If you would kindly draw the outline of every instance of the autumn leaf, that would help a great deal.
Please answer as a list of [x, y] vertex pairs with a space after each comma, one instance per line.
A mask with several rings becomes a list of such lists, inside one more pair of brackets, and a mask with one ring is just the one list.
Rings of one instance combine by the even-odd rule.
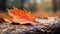
[[24, 23], [23, 22], [27, 23], [28, 21], [28, 23], [31, 22], [35, 22], [35, 18], [32, 16], [31, 12], [29, 12], [25, 9], [22, 10], [15, 7], [12, 8], [14, 9], [8, 9], [8, 14], [14, 18], [11, 20], [20, 22]]

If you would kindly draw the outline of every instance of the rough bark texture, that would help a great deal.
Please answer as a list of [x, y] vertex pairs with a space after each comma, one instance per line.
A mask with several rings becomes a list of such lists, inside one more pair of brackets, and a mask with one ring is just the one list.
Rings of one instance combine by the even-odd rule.
[[0, 34], [56, 34], [60, 32], [60, 23], [59, 19], [57, 23], [55, 23], [51, 22], [54, 24], [49, 23], [51, 24], [46, 25], [39, 23], [31, 24], [27, 25], [29, 24], [22, 24], [24, 25], [18, 24], [17, 26], [17, 22], [15, 25], [14, 22], [5, 22], [1, 24], [0, 25]]

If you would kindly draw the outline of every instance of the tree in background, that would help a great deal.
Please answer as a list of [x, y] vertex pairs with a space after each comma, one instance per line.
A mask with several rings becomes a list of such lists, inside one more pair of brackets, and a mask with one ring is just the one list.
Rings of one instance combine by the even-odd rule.
[[57, 11], [57, 7], [56, 0], [53, 0], [53, 12], [56, 12]]
[[0, 10], [6, 10], [5, 7], [6, 9], [5, 2], [6, 0], [0, 0]]
[[20, 0], [21, 4], [20, 8], [23, 9], [24, 7], [24, 1], [26, 0]]

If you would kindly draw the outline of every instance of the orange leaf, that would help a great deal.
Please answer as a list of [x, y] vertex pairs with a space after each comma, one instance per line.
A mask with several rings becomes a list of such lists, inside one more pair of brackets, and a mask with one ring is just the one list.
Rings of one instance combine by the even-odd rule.
[[[19, 10], [18, 8], [14, 7], [12, 8], [14, 9], [8, 10], [9, 15], [13, 17], [15, 20], [23, 18], [24, 19], [26, 19], [26, 21], [29, 20], [33, 22], [35, 22], [35, 18], [32, 16], [31, 12], [27, 12], [27, 10], [26, 9], [20, 10], [22, 9]], [[20, 21], [21, 21], [21, 20], [20, 19]]]

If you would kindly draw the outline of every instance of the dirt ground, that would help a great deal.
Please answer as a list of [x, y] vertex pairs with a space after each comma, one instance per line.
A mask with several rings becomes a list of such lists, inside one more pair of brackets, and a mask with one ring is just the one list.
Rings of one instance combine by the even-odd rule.
[[[60, 12], [52, 13], [47, 12], [43, 12], [35, 11], [36, 12], [32, 12], [32, 15], [35, 17], [45, 18], [46, 17], [55, 17], [59, 16], [60, 18]], [[0, 11], [0, 17], [5, 18], [11, 19], [13, 17], [9, 16], [8, 12], [4, 12]]]
[[51, 17], [60, 17], [60, 12], [54, 12], [56, 13], [52, 12], [44, 12], [36, 11], [38, 12], [34, 12], [32, 13], [34, 17], [44, 18]]

